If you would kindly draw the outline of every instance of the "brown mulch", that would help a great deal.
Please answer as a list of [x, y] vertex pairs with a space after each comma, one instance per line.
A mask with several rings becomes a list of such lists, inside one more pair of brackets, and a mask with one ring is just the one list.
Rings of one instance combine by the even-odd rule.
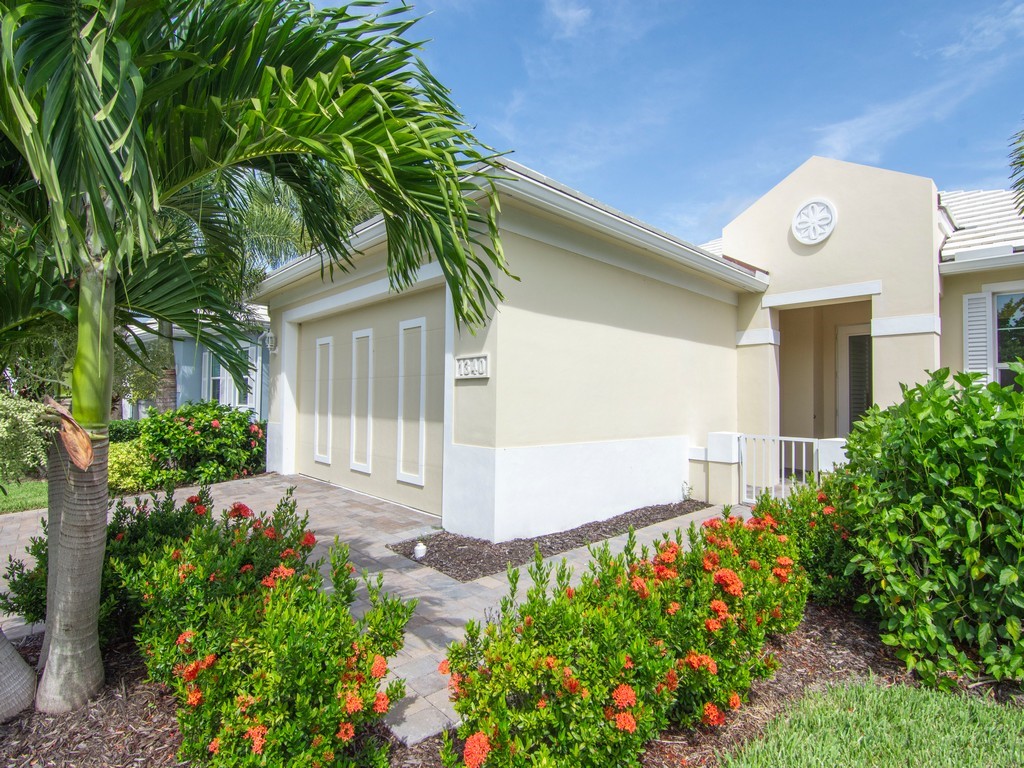
[[639, 508], [602, 521], [592, 522], [570, 530], [529, 539], [518, 539], [497, 543], [442, 531], [421, 539], [412, 539], [387, 546], [390, 550], [413, 560], [413, 547], [422, 540], [427, 547], [427, 554], [420, 562], [462, 582], [468, 582], [484, 576], [503, 573], [509, 565], [517, 567], [533, 561], [536, 545], [545, 558], [626, 533], [631, 528], [638, 529], [707, 508], [708, 503], [688, 500], [680, 502]]
[[[180, 743], [175, 714], [176, 708], [173, 697], [159, 686], [145, 682], [146, 672], [142, 659], [130, 642], [108, 648], [105, 654], [106, 683], [101, 693], [81, 710], [63, 715], [50, 715], [28, 711], [8, 723], [0, 725], [0, 765], [10, 768], [137, 768], [141, 766], [187, 766], [176, 759], [176, 753]], [[23, 656], [34, 666], [38, 658], [42, 635], [33, 635], [16, 644]]]

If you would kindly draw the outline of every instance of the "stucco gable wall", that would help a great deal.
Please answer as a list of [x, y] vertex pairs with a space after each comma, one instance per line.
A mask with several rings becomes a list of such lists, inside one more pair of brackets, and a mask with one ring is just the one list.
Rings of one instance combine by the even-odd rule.
[[[875, 318], [938, 313], [937, 240], [937, 192], [931, 179], [813, 156], [723, 229], [723, 253], [759, 266], [771, 274], [767, 296], [877, 280], [882, 282], [882, 292], [872, 303]], [[818, 245], [802, 245], [790, 232], [794, 214], [807, 200], [820, 197], [830, 200], [838, 213], [838, 223], [830, 237]]]

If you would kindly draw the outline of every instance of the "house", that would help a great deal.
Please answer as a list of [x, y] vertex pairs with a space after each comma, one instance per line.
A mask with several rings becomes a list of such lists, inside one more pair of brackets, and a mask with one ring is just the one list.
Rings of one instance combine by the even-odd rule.
[[[441, 271], [434, 262], [424, 266], [414, 287], [398, 296], [388, 289], [384, 226], [373, 222], [355, 234], [356, 270], [331, 282], [322, 282], [318, 258], [296, 262], [268, 276], [258, 297], [268, 305], [271, 334], [268, 469], [301, 473], [438, 515], [447, 530], [497, 541], [561, 530], [637, 507], [677, 500], [687, 493], [716, 502], [735, 502], [789, 474], [800, 474], [793, 453], [810, 445], [816, 462], [836, 461], [851, 420], [871, 402], [892, 403], [900, 394], [899, 383], [916, 381], [942, 364], [1003, 377], [1004, 341], [1016, 316], [996, 321], [1024, 287], [1024, 227], [1007, 192], [939, 195], [930, 179], [813, 157], [729, 224], [720, 240], [703, 249], [670, 236], [511, 161], [498, 185], [501, 207], [499, 223], [506, 258], [520, 281], [498, 278], [506, 298], [486, 326], [471, 332], [455, 326]], [[747, 439], [757, 436], [768, 446], [760, 478], [747, 474], [758, 460]]]
[[176, 408], [187, 402], [213, 400], [232, 407], [252, 411], [260, 421], [266, 419], [269, 412], [269, 364], [270, 351], [267, 342], [269, 320], [262, 306], [251, 306], [264, 331], [250, 333], [248, 341], [241, 344], [248, 352], [250, 373], [246, 378], [246, 392], [241, 391], [205, 345], [189, 337], [174, 340], [174, 350], [176, 381]]
[[[246, 379], [246, 389], [244, 393], [203, 343], [190, 337], [177, 338], [173, 341], [174, 363], [174, 383], [170, 388], [174, 399], [159, 400], [163, 395], [158, 393], [158, 401], [123, 401], [122, 406], [122, 419], [143, 419], [151, 406], [163, 410], [182, 406], [186, 403], [213, 400], [228, 406], [251, 411], [259, 420], [265, 420], [269, 411], [269, 360], [270, 352], [267, 342], [269, 320], [262, 306], [254, 305], [249, 307], [257, 323], [263, 326], [263, 331], [254, 331], [242, 345], [248, 354], [250, 372]], [[143, 332], [140, 337], [145, 344], [157, 337]]]

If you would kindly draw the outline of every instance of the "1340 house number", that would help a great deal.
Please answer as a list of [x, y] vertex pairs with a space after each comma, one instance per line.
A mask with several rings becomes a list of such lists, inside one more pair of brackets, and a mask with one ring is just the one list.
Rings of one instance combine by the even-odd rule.
[[487, 355], [474, 356], [462, 357], [456, 359], [456, 379], [489, 378], [489, 359]]

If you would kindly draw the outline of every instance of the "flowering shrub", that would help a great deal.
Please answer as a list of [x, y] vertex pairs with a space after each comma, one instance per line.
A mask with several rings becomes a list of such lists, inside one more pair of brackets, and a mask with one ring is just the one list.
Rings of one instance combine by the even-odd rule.
[[792, 537], [797, 549], [797, 562], [808, 574], [810, 586], [809, 596], [814, 602], [824, 605], [847, 602], [853, 599], [861, 585], [858, 576], [848, 569], [853, 550], [850, 535], [854, 514], [846, 500], [849, 495], [845, 490], [845, 477], [840, 474], [824, 475], [821, 487], [797, 485], [786, 499], [773, 499], [766, 493], [759, 498], [753, 513], [762, 516], [769, 515], [778, 522], [778, 532]]
[[684, 551], [682, 531], [638, 552], [632, 533], [622, 555], [612, 556], [607, 545], [591, 550], [593, 557], [578, 586], [572, 586], [570, 569], [563, 563], [556, 571], [538, 556], [529, 571], [533, 584], [517, 606], [518, 571], [510, 571], [511, 593], [503, 599], [494, 623], [467, 625], [465, 641], [452, 645], [440, 671], [449, 675], [449, 690], [462, 722], [457, 733], [464, 741], [461, 751], [448, 739], [441, 754], [446, 765], [470, 768], [525, 765], [636, 766], [642, 745], [668, 723], [721, 725], [728, 711], [739, 707], [752, 679], [770, 673], [772, 660], [761, 655], [767, 633], [791, 630], [800, 620], [807, 591], [806, 575], [794, 565], [795, 547], [787, 537], [774, 532], [774, 520], [727, 517], [690, 530], [691, 551]]
[[[103, 642], [129, 634], [141, 612], [141, 603], [123, 588], [121, 580], [112, 563], [116, 561], [133, 568], [140, 559], [170, 543], [183, 541], [198, 526], [208, 522], [205, 516], [197, 514], [196, 509], [200, 506], [204, 511], [210, 504], [209, 488], [202, 488], [195, 497], [197, 504], [176, 506], [172, 494], [154, 495], [148, 498], [120, 499], [115, 502], [108, 525], [104, 565], [101, 584], [100, 633]], [[23, 560], [11, 558], [7, 568], [8, 593], [0, 593], [0, 610], [19, 615], [28, 623], [44, 621], [46, 613], [46, 589], [48, 562], [48, 542], [44, 522], [43, 536], [32, 537], [26, 551], [35, 562], [30, 568]]]
[[252, 421], [248, 412], [212, 402], [186, 403], [176, 410], [158, 413], [151, 409], [149, 415], [141, 423], [141, 439], [152, 465], [146, 477], [147, 487], [161, 487], [194, 483], [214, 483], [263, 471], [265, 464], [265, 424]]
[[[1024, 642], [1021, 629], [1024, 618], [1024, 537], [1021, 513], [1024, 502], [1024, 393], [1011, 387], [984, 386], [974, 377], [961, 373], [949, 384], [947, 370], [940, 370], [922, 385], [905, 389], [902, 401], [883, 411], [874, 408], [861, 419], [847, 442], [848, 465], [839, 478], [844, 488], [834, 506], [847, 506], [854, 512], [852, 569], [864, 578], [867, 592], [858, 601], [881, 614], [882, 637], [925, 682], [948, 686], [956, 676], [983, 673], [998, 679], [1024, 679]], [[1017, 385], [1024, 385], [1024, 368], [1016, 364]]]
[[295, 503], [288, 495], [268, 517], [254, 514], [247, 506], [236, 504], [215, 522], [196, 529], [190, 539], [133, 569], [121, 568], [126, 584], [146, 607], [137, 635], [151, 677], [171, 687], [178, 698], [182, 758], [219, 766], [386, 766], [386, 746], [372, 728], [405, 693], [401, 679], [388, 679], [388, 659], [402, 648], [404, 630], [415, 604], [383, 594], [381, 577], [366, 581], [370, 606], [358, 621], [349, 613], [357, 588], [346, 545], [336, 545], [331, 552], [332, 593], [324, 593], [318, 562], [308, 562], [316, 538], [295, 514]]

